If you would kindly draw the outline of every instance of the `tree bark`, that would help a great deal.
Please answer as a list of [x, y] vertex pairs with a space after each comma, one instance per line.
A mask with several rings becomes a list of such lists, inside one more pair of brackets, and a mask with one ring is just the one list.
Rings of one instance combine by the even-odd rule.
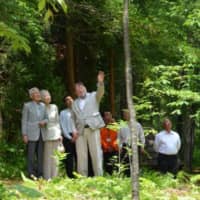
[[124, 38], [125, 68], [126, 85], [127, 101], [128, 107], [130, 114], [130, 127], [132, 134], [132, 138], [131, 136], [132, 142], [132, 163], [131, 168], [132, 188], [132, 199], [134, 200], [138, 200], [139, 198], [139, 169], [138, 156], [137, 139], [137, 135], [136, 120], [135, 111], [132, 99], [132, 91], [133, 93], [132, 86], [132, 76], [130, 62], [131, 64], [130, 46], [129, 39], [129, 35], [128, 22], [129, 24], [128, 17], [128, 8], [129, 0], [124, 0], [124, 5], [123, 22]]
[[73, 37], [73, 33], [70, 31], [66, 31], [66, 48], [65, 52], [66, 64], [66, 73], [65, 78], [66, 76], [66, 82], [69, 93], [73, 98], [75, 95], [74, 90], [75, 78], [75, 74], [74, 57], [74, 50]]
[[[2, 111], [0, 109], [0, 134], [2, 133], [3, 129], [3, 120]], [[0, 137], [1, 137], [2, 136], [0, 136]]]
[[110, 62], [109, 64], [110, 68], [109, 66], [110, 70], [110, 91], [109, 95], [110, 93], [110, 98], [111, 112], [113, 115], [114, 117], [115, 113], [115, 86], [114, 81], [115, 83], [114, 68], [114, 52], [113, 47], [110, 51]]
[[183, 155], [184, 169], [189, 172], [193, 171], [192, 170], [192, 159], [194, 143], [194, 124], [193, 119], [190, 118], [189, 115], [187, 115], [184, 117], [182, 130], [183, 132], [183, 145], [182, 145], [184, 149], [183, 150]]

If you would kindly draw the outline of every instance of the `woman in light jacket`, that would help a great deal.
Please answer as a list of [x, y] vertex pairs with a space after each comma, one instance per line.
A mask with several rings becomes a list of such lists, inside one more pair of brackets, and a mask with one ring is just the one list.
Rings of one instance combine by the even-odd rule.
[[59, 121], [59, 115], [57, 106], [54, 104], [50, 104], [51, 102], [51, 97], [50, 93], [46, 90], [41, 90], [41, 98], [42, 100], [45, 104], [48, 117], [49, 120], [46, 127], [46, 131], [43, 138], [44, 142], [44, 162], [43, 164], [44, 168], [43, 170], [45, 179], [48, 180], [58, 175], [58, 162], [55, 157], [54, 154], [60, 144], [62, 139], [60, 126]]

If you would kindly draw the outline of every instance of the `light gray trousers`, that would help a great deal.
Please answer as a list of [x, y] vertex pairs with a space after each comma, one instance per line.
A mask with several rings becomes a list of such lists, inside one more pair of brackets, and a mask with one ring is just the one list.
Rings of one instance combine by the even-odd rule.
[[44, 178], [47, 180], [57, 176], [58, 174], [58, 161], [53, 153], [57, 150], [60, 143], [60, 141], [58, 140], [53, 140], [51, 141], [45, 141], [44, 144], [44, 153], [43, 158], [44, 156], [43, 166], [43, 170]]
[[82, 135], [79, 135], [79, 136], [76, 141], [77, 162], [77, 167], [78, 173], [84, 176], [88, 176], [88, 150], [89, 150], [91, 157], [93, 170], [95, 176], [99, 176], [103, 175], [102, 160], [102, 152], [100, 138], [100, 133], [99, 129], [95, 130], [91, 130], [90, 128], [85, 128]]

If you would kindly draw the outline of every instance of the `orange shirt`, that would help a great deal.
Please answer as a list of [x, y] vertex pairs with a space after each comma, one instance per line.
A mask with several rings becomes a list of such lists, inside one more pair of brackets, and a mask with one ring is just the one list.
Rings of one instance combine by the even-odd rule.
[[103, 127], [103, 129], [102, 127], [100, 131], [101, 137], [101, 143], [103, 151], [104, 152], [109, 152], [118, 151], [117, 136], [117, 132], [113, 130], [109, 129], [105, 127]]

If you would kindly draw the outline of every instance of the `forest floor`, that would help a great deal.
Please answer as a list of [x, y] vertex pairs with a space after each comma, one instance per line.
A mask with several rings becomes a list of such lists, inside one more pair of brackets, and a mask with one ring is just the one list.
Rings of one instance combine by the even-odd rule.
[[[35, 181], [30, 180], [23, 176], [22, 178], [12, 179], [4, 179], [0, 180], [0, 199], [5, 200], [34, 199], [42, 200], [46, 199], [49, 200], [127, 200], [131, 199], [131, 182], [130, 178], [111, 176], [87, 178], [79, 176], [75, 179], [70, 179], [66, 177], [59, 177], [54, 179], [50, 181], [46, 181], [42, 179]], [[140, 178], [140, 199], [143, 200], [200, 200], [200, 174], [193, 175], [182, 172], [177, 176], [177, 179], [174, 179], [171, 174], [164, 175], [160, 175], [159, 173], [152, 171], [144, 172]]]

